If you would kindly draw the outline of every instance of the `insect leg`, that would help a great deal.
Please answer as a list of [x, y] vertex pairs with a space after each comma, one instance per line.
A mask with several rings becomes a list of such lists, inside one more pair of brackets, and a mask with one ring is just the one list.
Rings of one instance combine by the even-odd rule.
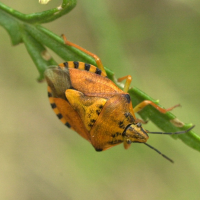
[[66, 45], [72, 46], [80, 50], [94, 58], [96, 62], [98, 68], [106, 74], [104, 67], [99, 57], [96, 55], [77, 45], [67, 40], [67, 39], [63, 34], [62, 36], [64, 41]]
[[[153, 102], [149, 100], [144, 100], [133, 108], [134, 113], [141, 111], [142, 109], [148, 105], [151, 105], [156, 108], [156, 109], [162, 113], [165, 113], [172, 110], [176, 107], [180, 106], [180, 104], [174, 106], [167, 109], [162, 108], [158, 106], [158, 105]], [[120, 82], [126, 79], [126, 80], [123, 91], [127, 93], [129, 89], [130, 83], [131, 85], [132, 77], [129, 75], [122, 77], [117, 80]]]
[[148, 105], [152, 105], [154, 107], [159, 111], [162, 113], [165, 113], [172, 110], [176, 107], [180, 106], [180, 104], [178, 104], [174, 106], [167, 109], [162, 108], [158, 106], [158, 105], [153, 102], [149, 100], [145, 100], [143, 101], [137, 105], [133, 108], [134, 113], [141, 111], [142, 109]]
[[126, 93], [128, 92], [130, 84], [131, 84], [132, 78], [130, 75], [125, 76], [120, 78], [118, 78], [118, 82], [120, 82], [126, 79], [126, 80], [123, 91]]

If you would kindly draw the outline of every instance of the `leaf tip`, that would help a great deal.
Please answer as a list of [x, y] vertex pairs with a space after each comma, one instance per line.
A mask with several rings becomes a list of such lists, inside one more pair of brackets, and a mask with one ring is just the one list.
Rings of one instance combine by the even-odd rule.
[[45, 4], [50, 3], [48, 2], [52, 0], [39, 0], [40, 5], [41, 4]]
[[177, 118], [175, 118], [169, 121], [175, 126], [180, 128], [184, 126], [184, 123]]

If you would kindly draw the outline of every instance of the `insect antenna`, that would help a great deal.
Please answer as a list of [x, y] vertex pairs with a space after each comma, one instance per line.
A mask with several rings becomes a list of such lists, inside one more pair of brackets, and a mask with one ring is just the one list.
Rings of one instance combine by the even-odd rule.
[[149, 132], [148, 130], [148, 133], [155, 134], [166, 134], [170, 135], [177, 134], [183, 134], [188, 132], [194, 128], [196, 126], [194, 125], [188, 129], [183, 131], [173, 132]]
[[146, 143], [142, 143], [154, 150], [159, 154], [172, 163], [174, 163], [174, 161], [165, 155], [163, 154], [158, 150], [150, 145]]

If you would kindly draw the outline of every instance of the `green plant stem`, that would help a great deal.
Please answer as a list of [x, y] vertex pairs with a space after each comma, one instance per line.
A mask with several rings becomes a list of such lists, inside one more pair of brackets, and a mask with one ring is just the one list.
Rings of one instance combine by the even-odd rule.
[[40, 24], [42, 23], [46, 23], [54, 20], [66, 14], [72, 10], [75, 6], [76, 4], [76, 0], [63, 0], [62, 5], [56, 8], [51, 9], [46, 11], [36, 13], [28, 14], [24, 14], [9, 7], [5, 5], [0, 2], [0, 9], [4, 11], [17, 19], [21, 20], [21, 21], [33, 24], [34, 23]]

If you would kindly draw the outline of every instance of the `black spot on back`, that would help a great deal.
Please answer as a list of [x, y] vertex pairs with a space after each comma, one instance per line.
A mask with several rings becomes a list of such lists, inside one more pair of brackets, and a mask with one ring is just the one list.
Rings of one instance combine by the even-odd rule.
[[98, 107], [98, 110], [97, 108], [96, 112], [98, 116], [100, 114], [102, 109], [103, 109], [103, 105], [101, 103]]
[[122, 134], [119, 132], [117, 132], [111, 135], [113, 138], [114, 138]]
[[91, 123], [95, 123], [97, 121], [95, 119], [91, 119], [90, 121]]
[[65, 62], [63, 63], [66, 68], [68, 68], [68, 62]]
[[48, 92], [48, 97], [52, 97], [52, 93]]
[[57, 117], [60, 119], [64, 118], [63, 117], [61, 113], [60, 113], [56, 115], [58, 116]]
[[96, 121], [95, 119], [91, 119], [89, 124], [87, 125], [92, 128], [94, 124]]
[[123, 121], [119, 121], [118, 126], [119, 124], [119, 128], [125, 128]]
[[64, 124], [69, 128], [71, 128], [71, 125], [67, 122]]
[[97, 67], [95, 73], [101, 75], [102, 71], [99, 69]]
[[90, 70], [90, 64], [85, 63], [85, 70], [88, 71]]
[[79, 65], [79, 62], [75, 61], [73, 62], [74, 64], [74, 68], [78, 69]]
[[97, 115], [100, 115], [101, 111], [100, 109], [98, 110], [96, 110]]
[[128, 103], [132, 102], [131, 101], [130, 95], [128, 94], [126, 94], [124, 95], [127, 100]]
[[103, 105], [101, 105], [100, 104], [99, 109], [102, 109], [103, 107]]
[[53, 109], [57, 107], [55, 103], [51, 103], [52, 110]]
[[132, 122], [136, 121], [135, 120], [133, 116], [132, 116], [130, 112], [126, 112], [125, 114], [124, 112], [124, 115], [127, 121]]

